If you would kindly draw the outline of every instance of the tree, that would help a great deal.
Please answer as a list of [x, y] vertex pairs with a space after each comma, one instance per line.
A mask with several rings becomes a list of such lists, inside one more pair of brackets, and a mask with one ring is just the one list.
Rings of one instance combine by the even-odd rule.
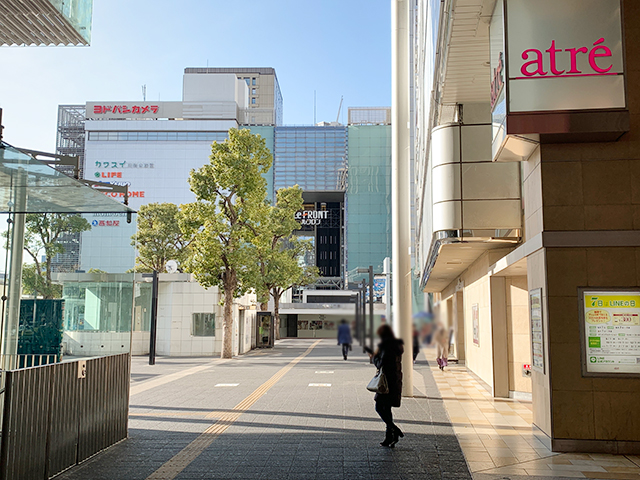
[[46, 283], [46, 277], [37, 272], [35, 264], [24, 264], [22, 271], [22, 281], [23, 291], [24, 295], [41, 296], [45, 298], [61, 298], [63, 291], [62, 285], [52, 283], [48, 285]]
[[[33, 267], [26, 265], [23, 275], [24, 289], [33, 295], [40, 295], [47, 299], [55, 298], [61, 296], [61, 290], [59, 286], [52, 284], [52, 260], [58, 254], [64, 253], [65, 247], [57, 241], [65, 234], [77, 234], [91, 229], [89, 222], [82, 216], [75, 214], [44, 213], [46, 214], [26, 214], [24, 249], [34, 262]], [[41, 260], [44, 253], [44, 261]]]
[[180, 226], [185, 234], [193, 236], [185, 266], [186, 270], [194, 274], [198, 282], [206, 288], [216, 286], [223, 290], [224, 305], [222, 351], [222, 358], [232, 358], [232, 308], [234, 299], [251, 287], [247, 281], [248, 265], [255, 262], [255, 248], [253, 242], [259, 225], [268, 213], [266, 182], [262, 175], [268, 171], [272, 164], [272, 156], [260, 135], [252, 135], [249, 130], [231, 129], [227, 140], [221, 143], [213, 142], [209, 164], [191, 172], [189, 180], [191, 191], [196, 195], [196, 202], [181, 206]]
[[[274, 315], [276, 336], [279, 340], [279, 328], [280, 324], [279, 309], [279, 302], [284, 292], [296, 285], [305, 285], [314, 281], [317, 276], [317, 267], [306, 267], [300, 264], [300, 258], [313, 247], [309, 242], [300, 240], [291, 234], [301, 226], [295, 218], [295, 214], [301, 210], [303, 205], [302, 190], [297, 186], [277, 190], [276, 206], [270, 207], [265, 221], [260, 224], [258, 230], [259, 234], [255, 238], [257, 263], [253, 269], [252, 283], [261, 302], [266, 302], [270, 294], [274, 301]], [[263, 311], [267, 307], [262, 305]]]
[[181, 230], [179, 222], [180, 212], [178, 206], [172, 203], [151, 203], [140, 207], [137, 217], [137, 234], [131, 237], [132, 243], [136, 248], [137, 252], [135, 272], [141, 272], [164, 271], [166, 264], [169, 260], [175, 260], [181, 265], [185, 262], [188, 256], [188, 247], [192, 240], [192, 235], [187, 235]]

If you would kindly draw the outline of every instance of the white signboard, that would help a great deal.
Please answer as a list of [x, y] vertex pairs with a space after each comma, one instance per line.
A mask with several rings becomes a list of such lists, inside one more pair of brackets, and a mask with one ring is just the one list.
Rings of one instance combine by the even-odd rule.
[[508, 78], [508, 112], [525, 112], [626, 108], [621, 10], [621, 0], [506, 0], [506, 39]]
[[532, 357], [532, 365], [534, 369], [544, 374], [545, 368], [544, 343], [543, 311], [542, 306], [542, 290], [538, 288], [530, 292], [530, 309], [531, 331]]
[[582, 304], [581, 319], [584, 366], [584, 374], [640, 374], [640, 291], [605, 291], [583, 290], [581, 300]]

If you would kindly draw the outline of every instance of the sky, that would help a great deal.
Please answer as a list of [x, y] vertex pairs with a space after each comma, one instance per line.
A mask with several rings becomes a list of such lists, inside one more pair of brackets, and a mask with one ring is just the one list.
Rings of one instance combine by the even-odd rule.
[[383, 0], [180, 0], [94, 0], [92, 39], [90, 47], [0, 47], [0, 106], [3, 110], [4, 140], [15, 146], [54, 152], [58, 104], [83, 104], [87, 101], [125, 101], [142, 100], [142, 85], [147, 85], [147, 100], [180, 101], [182, 93], [182, 76], [184, 67], [275, 67], [284, 100], [284, 123], [289, 125], [312, 124], [314, 119], [314, 91], [317, 91], [317, 121], [335, 121], [341, 96], [344, 100], [342, 120], [346, 120], [346, 106], [389, 106], [391, 101], [390, 40], [390, 1]]

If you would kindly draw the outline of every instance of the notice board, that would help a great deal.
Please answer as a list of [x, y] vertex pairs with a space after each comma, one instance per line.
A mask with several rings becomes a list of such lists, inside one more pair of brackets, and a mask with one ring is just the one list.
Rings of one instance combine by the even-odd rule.
[[633, 290], [617, 289], [580, 289], [579, 295], [580, 307], [580, 321], [582, 350], [583, 372], [584, 376], [621, 375], [635, 375], [640, 376], [640, 289]]

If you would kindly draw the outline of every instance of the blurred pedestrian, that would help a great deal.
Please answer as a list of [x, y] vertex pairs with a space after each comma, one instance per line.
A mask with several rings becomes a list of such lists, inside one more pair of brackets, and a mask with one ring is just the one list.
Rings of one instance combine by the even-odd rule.
[[440, 369], [443, 370], [448, 364], [449, 336], [449, 332], [445, 325], [439, 320], [434, 327], [433, 338], [436, 344], [437, 362]]
[[380, 341], [376, 353], [366, 348], [372, 359], [372, 363], [385, 375], [388, 388], [388, 394], [375, 393], [375, 409], [386, 425], [386, 435], [384, 441], [379, 445], [393, 448], [404, 434], [398, 426], [393, 422], [392, 407], [400, 407], [402, 392], [402, 365], [401, 361], [404, 348], [402, 340], [396, 338], [390, 326], [385, 324], [380, 326], [377, 331]]
[[413, 362], [415, 363], [420, 350], [420, 337], [415, 322], [413, 325], [412, 340], [412, 344]]
[[338, 345], [342, 345], [342, 352], [344, 360], [346, 361], [348, 353], [351, 349], [352, 341], [351, 330], [346, 320], [342, 319], [338, 328]]

